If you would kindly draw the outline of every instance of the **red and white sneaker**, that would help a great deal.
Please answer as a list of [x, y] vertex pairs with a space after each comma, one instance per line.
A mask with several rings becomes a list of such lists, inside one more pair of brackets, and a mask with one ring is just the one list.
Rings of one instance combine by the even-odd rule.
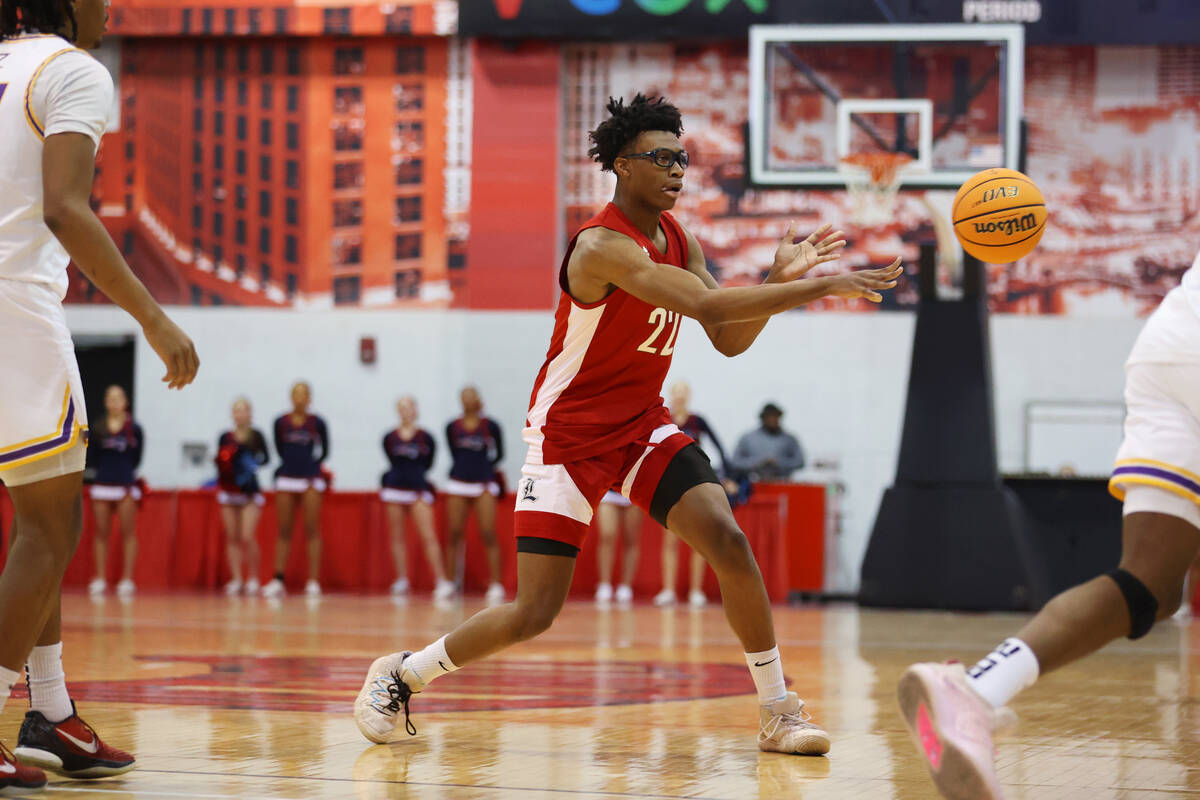
[[898, 697], [906, 726], [926, 762], [935, 785], [941, 795], [949, 800], [1003, 800], [1004, 795], [995, 771], [993, 738], [998, 727], [1006, 727], [1012, 712], [999, 713], [971, 688], [962, 663], [921, 663], [910, 666], [900, 678]]
[[16, 757], [0, 742], [0, 793], [7, 793], [7, 789], [17, 792], [38, 790], [45, 786], [47, 782], [46, 775], [42, 770], [19, 763]]
[[36, 766], [70, 778], [93, 778], [117, 775], [132, 770], [136, 762], [133, 756], [103, 743], [93, 729], [75, 713], [57, 724], [51, 723], [38, 711], [27, 712], [19, 734], [15, 755], [22, 763]]

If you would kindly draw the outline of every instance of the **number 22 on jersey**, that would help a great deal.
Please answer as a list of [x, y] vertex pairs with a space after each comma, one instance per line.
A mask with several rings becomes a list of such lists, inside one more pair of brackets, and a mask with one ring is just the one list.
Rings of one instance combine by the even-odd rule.
[[[673, 352], [674, 345], [678, 334], [682, 314], [659, 307], [652, 309], [647, 324], [656, 326], [643, 343], [637, 347], [637, 351], [664, 356], [670, 356]], [[666, 337], [660, 347], [655, 344], [663, 333], [666, 329]]]

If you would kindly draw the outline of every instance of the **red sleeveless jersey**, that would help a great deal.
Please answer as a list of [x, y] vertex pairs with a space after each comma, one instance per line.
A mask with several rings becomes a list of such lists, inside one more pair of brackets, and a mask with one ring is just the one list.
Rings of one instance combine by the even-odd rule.
[[680, 224], [668, 213], [661, 214], [660, 224], [666, 236], [666, 252], [661, 251], [611, 202], [600, 213], [584, 224], [571, 240], [560, 268], [559, 282], [562, 290], [555, 317], [555, 325], [548, 354], [534, 385], [524, 433], [532, 463], [559, 464], [586, 459], [648, 437], [657, 426], [672, 422], [660, 393], [669, 369], [682, 315], [649, 304], [617, 287], [600, 302], [585, 304], [575, 301], [568, 292], [567, 267], [580, 231], [600, 226], [630, 236], [655, 262], [686, 269], [688, 258], [687, 238]]

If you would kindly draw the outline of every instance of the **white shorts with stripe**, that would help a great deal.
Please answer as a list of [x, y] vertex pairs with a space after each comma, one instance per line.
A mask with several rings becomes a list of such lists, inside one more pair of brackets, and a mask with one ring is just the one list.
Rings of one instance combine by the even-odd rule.
[[1110, 492], [1125, 503], [1125, 514], [1149, 511], [1181, 517], [1200, 529], [1200, 364], [1138, 362], [1127, 365], [1125, 395], [1127, 410], [1123, 438], [1109, 485]]
[[[47, 285], [17, 280], [0, 279], [0, 446], [0, 480], [9, 471], [70, 450], [86, 435], [87, 419], [80, 377], [72, 341], [58, 294]], [[64, 462], [64, 470], [75, 471], [69, 462]]]

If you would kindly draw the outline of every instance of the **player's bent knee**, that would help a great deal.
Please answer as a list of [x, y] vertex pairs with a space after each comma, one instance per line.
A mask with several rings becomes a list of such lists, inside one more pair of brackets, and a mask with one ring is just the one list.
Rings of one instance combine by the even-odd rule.
[[516, 604], [517, 613], [513, 632], [516, 640], [523, 641], [533, 638], [545, 632], [551, 627], [562, 607], [551, 604], [541, 603], [533, 604]]
[[710, 556], [714, 570], [741, 570], [757, 567], [747, 537], [733, 521], [721, 523], [715, 532], [711, 535]]
[[1131, 628], [1128, 638], [1134, 640], [1144, 637], [1151, 629], [1159, 617], [1159, 603], [1153, 592], [1137, 577], [1122, 567], [1107, 574], [1118, 586], [1126, 602], [1131, 617]]

